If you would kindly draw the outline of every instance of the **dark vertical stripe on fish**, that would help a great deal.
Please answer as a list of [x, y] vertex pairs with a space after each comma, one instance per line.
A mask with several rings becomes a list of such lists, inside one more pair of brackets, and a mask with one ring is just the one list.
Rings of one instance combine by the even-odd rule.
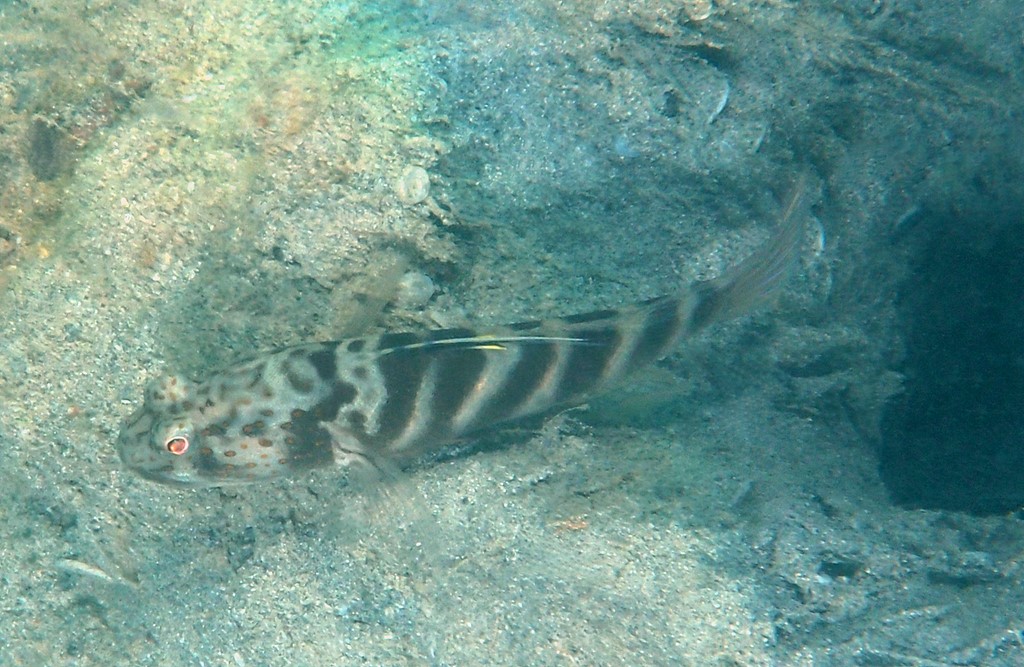
[[612, 326], [597, 329], [580, 331], [573, 331], [573, 337], [583, 338], [585, 342], [568, 344], [568, 358], [565, 371], [560, 378], [554, 401], [555, 404], [571, 401], [593, 390], [603, 377], [607, 364], [621, 343], [621, 334]]
[[562, 344], [551, 341], [533, 341], [526, 343], [517, 343], [520, 349], [520, 359], [504, 379], [502, 388], [493, 394], [468, 427], [467, 432], [486, 425], [506, 420], [514, 415], [521, 406], [525, 405], [537, 390], [549, 368], [557, 361], [556, 346]]
[[644, 320], [637, 344], [630, 357], [628, 368], [634, 369], [661, 357], [679, 332], [680, 324], [680, 301], [676, 298], [661, 298], [648, 312]]
[[321, 420], [315, 413], [297, 410], [291, 415], [290, 426], [287, 430], [292, 436], [285, 438], [286, 464], [295, 470], [306, 470], [333, 463], [333, 453], [332, 438], [328, 431], [321, 425]]
[[698, 331], [716, 319], [721, 305], [721, 295], [715, 290], [710, 282], [694, 284], [693, 289], [696, 300], [693, 310], [689, 317], [688, 325], [691, 331]]
[[387, 443], [392, 441], [402, 433], [408, 425], [415, 409], [417, 395], [421, 388], [429, 363], [429, 357], [422, 350], [396, 350], [380, 357], [378, 367], [382, 377], [387, 396], [379, 415], [379, 430], [374, 434], [370, 434], [368, 439], [375, 443]]
[[434, 384], [434, 395], [431, 404], [432, 418], [429, 430], [433, 437], [449, 437], [454, 418], [459, 409], [470, 395], [485, 369], [488, 354], [501, 354], [501, 351], [487, 351], [480, 349], [465, 349], [447, 352], [441, 349], [437, 353], [439, 367]]

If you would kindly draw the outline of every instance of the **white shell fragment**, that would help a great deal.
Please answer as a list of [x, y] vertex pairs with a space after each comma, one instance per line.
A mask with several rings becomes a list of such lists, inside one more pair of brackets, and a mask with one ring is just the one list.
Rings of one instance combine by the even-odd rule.
[[707, 121], [709, 125], [713, 123], [724, 110], [728, 103], [731, 90], [729, 81], [725, 78], [723, 89], [718, 101], [714, 109], [711, 113]]
[[400, 202], [404, 205], [411, 206], [425, 201], [429, 195], [430, 185], [429, 175], [424, 168], [417, 166], [407, 166], [396, 183], [396, 193]]
[[691, 21], [698, 22], [704, 21], [710, 17], [713, 11], [713, 5], [712, 0], [684, 0], [684, 10]]
[[400, 306], [408, 308], [418, 308], [426, 305], [435, 292], [435, 286], [430, 277], [422, 273], [411, 271], [404, 274], [399, 281], [396, 301]]

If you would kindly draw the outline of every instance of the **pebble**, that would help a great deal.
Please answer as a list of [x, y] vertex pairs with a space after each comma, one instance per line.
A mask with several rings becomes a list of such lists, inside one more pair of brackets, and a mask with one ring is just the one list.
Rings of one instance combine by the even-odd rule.
[[396, 302], [401, 306], [407, 308], [419, 308], [426, 305], [437, 289], [430, 277], [422, 273], [412, 271], [404, 274], [399, 281]]
[[403, 205], [410, 206], [423, 202], [429, 196], [430, 184], [429, 175], [424, 168], [416, 166], [407, 166], [399, 178], [395, 188], [399, 200]]

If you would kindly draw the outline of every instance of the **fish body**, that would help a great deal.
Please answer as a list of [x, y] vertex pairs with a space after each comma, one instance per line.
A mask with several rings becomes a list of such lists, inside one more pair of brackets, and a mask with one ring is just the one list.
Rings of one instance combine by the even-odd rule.
[[314, 468], [359, 465], [378, 467], [409, 461], [495, 425], [578, 403], [671, 351], [681, 341], [714, 322], [740, 315], [771, 298], [784, 282], [798, 256], [803, 227], [794, 196], [774, 237], [746, 260], [714, 281], [698, 282], [678, 293], [618, 309], [496, 327], [484, 333], [462, 328], [415, 333], [398, 333], [289, 347], [239, 363], [198, 384], [173, 376], [156, 380], [147, 387], [143, 404], [124, 424], [117, 442], [123, 463], [151, 481], [187, 486], [222, 486], [292, 476]]

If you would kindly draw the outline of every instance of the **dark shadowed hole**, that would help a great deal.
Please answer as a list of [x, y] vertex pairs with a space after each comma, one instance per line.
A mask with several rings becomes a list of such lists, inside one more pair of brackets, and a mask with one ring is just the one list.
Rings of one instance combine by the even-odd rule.
[[906, 393], [888, 407], [884, 420], [880, 462], [882, 476], [895, 501], [909, 507], [958, 510], [981, 514], [1002, 513], [1024, 507], [1024, 219], [1018, 206], [1002, 208], [998, 215], [934, 216], [920, 225], [927, 238], [919, 242], [911, 277], [900, 291], [899, 308], [907, 349], [903, 371], [906, 375]]

